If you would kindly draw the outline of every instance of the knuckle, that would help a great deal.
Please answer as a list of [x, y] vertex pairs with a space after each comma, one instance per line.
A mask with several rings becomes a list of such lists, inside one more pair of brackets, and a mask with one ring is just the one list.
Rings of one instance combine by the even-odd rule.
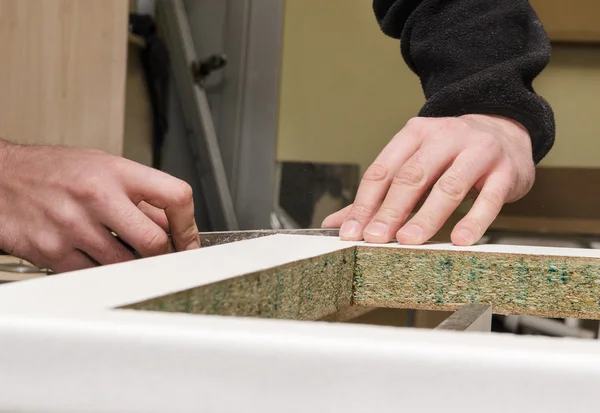
[[57, 263], [63, 259], [66, 253], [66, 249], [64, 243], [57, 239], [47, 239], [39, 245], [37, 249], [47, 262]]
[[145, 254], [153, 256], [154, 255], [158, 255], [166, 252], [168, 247], [169, 240], [167, 234], [162, 231], [151, 229], [145, 232], [141, 240], [141, 247]]
[[500, 188], [500, 189], [483, 192], [478, 196], [478, 199], [481, 199], [490, 209], [495, 210], [499, 210], [503, 206], [505, 202], [505, 198], [503, 194], [506, 190], [504, 188]]
[[533, 161], [529, 161], [521, 168], [515, 167], [515, 173], [519, 173], [523, 184], [523, 188], [524, 192], [528, 192], [533, 186], [535, 182], [536, 174], [535, 166]]
[[48, 212], [48, 216], [57, 224], [59, 228], [72, 236], [80, 236], [86, 233], [81, 227], [81, 213], [79, 210], [77, 205], [72, 202], [64, 202], [61, 208], [52, 209]]
[[529, 192], [531, 190], [535, 183], [535, 173], [531, 173], [529, 174], [525, 174], [523, 179], [524, 179], [525, 192]]
[[350, 212], [346, 218], [348, 220], [354, 219], [360, 222], [361, 221], [372, 216], [374, 214], [375, 210], [374, 206], [369, 205], [365, 204], [354, 204]]
[[426, 121], [426, 118], [422, 117], [412, 117], [407, 121], [406, 126], [410, 128], [420, 129]]
[[468, 129], [468, 123], [465, 119], [458, 117], [444, 117], [439, 119], [439, 123], [442, 130], [460, 129]]
[[363, 181], [382, 181], [387, 177], [388, 173], [388, 168], [384, 165], [378, 163], [374, 163], [368, 167], [363, 176]]
[[430, 126], [431, 122], [434, 121], [430, 118], [420, 117], [413, 117], [407, 121], [406, 126], [405, 124], [404, 130], [409, 131], [408, 136], [412, 137], [412, 139], [423, 140], [425, 137], [426, 131]]
[[466, 194], [467, 190], [467, 185], [464, 179], [455, 174], [448, 174], [439, 179], [437, 185], [438, 189], [452, 199], [457, 199], [462, 198]]
[[386, 206], [381, 206], [378, 211], [377, 216], [382, 219], [381, 220], [385, 221], [392, 220], [396, 220], [400, 218], [404, 215], [404, 211], [400, 210], [402, 209], [398, 207]]
[[530, 191], [533, 186], [534, 182], [529, 176], [520, 174], [516, 174], [516, 178], [514, 181], [513, 185], [509, 187], [506, 191], [506, 196], [505, 202], [514, 202], [520, 199], [524, 196]]
[[91, 174], [80, 180], [74, 182], [71, 188], [75, 197], [85, 202], [97, 202], [105, 199], [106, 195], [103, 189], [106, 184], [106, 177], [99, 174]]
[[412, 164], [414, 165], [406, 165], [400, 168], [394, 177], [393, 182], [391, 182], [395, 185], [418, 187], [423, 186], [425, 179], [425, 174], [424, 170], [421, 166]]
[[188, 183], [184, 181], [180, 181], [180, 182], [174, 191], [174, 203], [179, 206], [186, 206], [190, 205], [193, 201], [193, 189]]
[[77, 229], [77, 220], [75, 215], [65, 210], [60, 211], [55, 211], [53, 214], [53, 219], [63, 231], [67, 231], [71, 234], [78, 233]]
[[129, 159], [117, 156], [100, 151], [97, 155], [98, 155], [105, 171], [110, 171], [118, 176], [126, 175], [130, 173], [132, 167], [139, 167], [139, 165], [133, 161]]
[[481, 149], [487, 152], [493, 152], [495, 153], [502, 152], [503, 148], [499, 140], [494, 137], [493, 135], [489, 134], [484, 134], [479, 137], [478, 143]]

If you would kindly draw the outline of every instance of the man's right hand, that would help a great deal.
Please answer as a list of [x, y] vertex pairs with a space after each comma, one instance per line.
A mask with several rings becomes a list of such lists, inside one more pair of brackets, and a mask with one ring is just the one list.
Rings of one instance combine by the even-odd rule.
[[39, 266], [62, 272], [127, 261], [135, 258], [133, 253], [119, 242], [110, 232], [115, 233], [143, 257], [147, 257], [172, 252], [167, 233], [171, 233], [173, 244], [177, 252], [200, 247], [198, 230], [194, 218], [194, 208], [191, 188], [187, 183], [160, 171], [142, 165], [98, 150], [42, 146], [23, 146], [2, 142], [0, 148], [0, 249]]
[[534, 183], [535, 175], [531, 138], [527, 130], [518, 122], [504, 117], [481, 114], [468, 114], [457, 117], [413, 119], [392, 139], [365, 173], [353, 204], [327, 217], [322, 227], [340, 227], [340, 237], [345, 240], [387, 243], [394, 237], [402, 244], [419, 245], [428, 241], [438, 232], [469, 194], [476, 195], [476, 199], [468, 214], [459, 221], [452, 232], [451, 239], [454, 244], [464, 246], [478, 242], [500, 212], [504, 204], [518, 200], [528, 193]]

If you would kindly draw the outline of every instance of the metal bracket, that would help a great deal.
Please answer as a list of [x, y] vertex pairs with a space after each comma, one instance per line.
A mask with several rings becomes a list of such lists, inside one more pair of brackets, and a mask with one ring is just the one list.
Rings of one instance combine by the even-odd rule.
[[225, 55], [213, 55], [201, 61], [196, 61], [192, 62], [191, 67], [191, 71], [195, 81], [199, 86], [204, 87], [205, 81], [212, 72], [222, 69], [227, 63], [227, 59]]
[[436, 330], [468, 331], [487, 332], [491, 332], [492, 313], [492, 309], [491, 305], [483, 304], [466, 304], [452, 314], [435, 328]]

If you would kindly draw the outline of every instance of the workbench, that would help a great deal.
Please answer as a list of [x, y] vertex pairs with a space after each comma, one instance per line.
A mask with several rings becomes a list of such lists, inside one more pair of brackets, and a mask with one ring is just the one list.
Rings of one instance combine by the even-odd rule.
[[[416, 247], [345, 242], [331, 236], [293, 235], [270, 235], [173, 254], [0, 285], [0, 389], [0, 411], [121, 412], [218, 412], [397, 411], [492, 412], [521, 411], [546, 413], [551, 411], [590, 412], [597, 406], [596, 388], [600, 380], [600, 344], [595, 340], [523, 336], [489, 332], [489, 314], [532, 314], [556, 317], [571, 315], [600, 319], [600, 251], [585, 249], [480, 245], [466, 248], [434, 243]], [[402, 308], [440, 308], [458, 312], [433, 330], [331, 322], [343, 311], [372, 305]]]

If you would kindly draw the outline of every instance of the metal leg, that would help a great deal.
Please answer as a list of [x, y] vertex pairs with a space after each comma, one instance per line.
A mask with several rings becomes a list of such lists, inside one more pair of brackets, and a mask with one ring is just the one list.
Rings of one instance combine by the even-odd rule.
[[181, 106], [186, 125], [189, 131], [190, 145], [196, 159], [196, 166], [200, 179], [208, 213], [211, 223], [217, 230], [238, 230], [238, 225], [233, 202], [228, 183], [207, 98], [203, 89], [196, 83], [193, 72], [193, 65], [197, 62], [197, 58], [192, 40], [183, 2], [179, 0], [171, 0], [157, 2], [157, 12], [161, 14], [164, 38], [171, 56], [171, 65], [178, 95], [181, 101]]
[[486, 304], [466, 304], [441, 323], [435, 329], [440, 330], [489, 332], [491, 331], [492, 307]]
[[416, 310], [412, 309], [408, 309], [410, 310], [407, 310], [407, 327], [414, 327], [415, 325], [416, 314]]
[[580, 328], [572, 327], [560, 321], [549, 319], [527, 316], [519, 316], [519, 325], [523, 327], [533, 329], [548, 335], [562, 337], [571, 337], [591, 339], [595, 337], [595, 332]]
[[574, 318], [566, 318], [564, 321], [566, 325], [570, 327], [575, 329], [579, 329], [580, 328], [581, 320]]

